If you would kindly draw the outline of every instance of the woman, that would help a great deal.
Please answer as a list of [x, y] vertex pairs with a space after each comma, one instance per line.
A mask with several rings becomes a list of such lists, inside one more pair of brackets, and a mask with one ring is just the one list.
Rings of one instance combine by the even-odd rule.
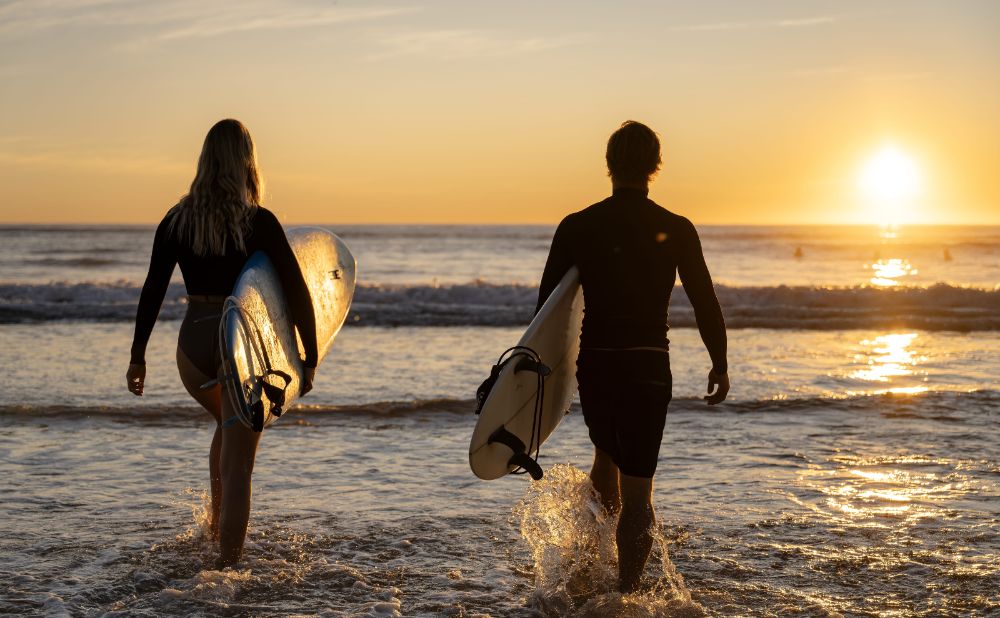
[[180, 265], [189, 301], [187, 312], [180, 329], [176, 358], [181, 380], [189, 394], [215, 418], [216, 428], [209, 455], [212, 502], [210, 530], [220, 544], [219, 568], [235, 565], [241, 556], [249, 516], [252, 468], [260, 435], [237, 421], [228, 394], [222, 393], [224, 380], [215, 381], [221, 373], [218, 334], [222, 303], [231, 293], [248, 256], [259, 250], [266, 252], [278, 272], [305, 349], [303, 395], [311, 389], [317, 358], [315, 321], [310, 294], [283, 231], [274, 214], [261, 206], [262, 180], [258, 170], [255, 147], [247, 129], [238, 120], [228, 119], [216, 123], [207, 134], [189, 193], [167, 213], [156, 230], [149, 270], [140, 298], [127, 381], [130, 392], [142, 396], [145, 376], [145, 349], [176, 263]]

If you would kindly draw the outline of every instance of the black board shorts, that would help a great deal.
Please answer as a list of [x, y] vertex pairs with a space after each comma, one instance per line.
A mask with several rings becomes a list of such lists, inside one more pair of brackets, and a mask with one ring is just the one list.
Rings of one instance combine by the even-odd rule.
[[580, 353], [577, 363], [577, 376], [582, 409], [591, 440], [596, 447], [609, 455], [622, 473], [631, 476], [652, 478], [655, 472], [668, 408], [672, 393], [672, 380], [668, 353], [664, 350], [605, 350], [583, 349]]

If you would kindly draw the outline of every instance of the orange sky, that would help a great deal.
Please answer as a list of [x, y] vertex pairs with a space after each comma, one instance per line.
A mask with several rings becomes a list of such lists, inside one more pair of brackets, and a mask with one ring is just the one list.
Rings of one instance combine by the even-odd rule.
[[642, 120], [661, 133], [665, 168], [651, 191], [652, 198], [699, 223], [848, 223], [873, 221], [872, 208], [858, 194], [856, 179], [863, 162], [887, 142], [909, 155], [922, 172], [922, 191], [904, 209], [907, 222], [1000, 223], [1000, 51], [994, 39], [1000, 4], [988, 1], [770, 2], [624, 2], [385, 3], [296, 1], [276, 2], [148, 2], [51, 0], [0, 4], [0, 222], [150, 223], [157, 221], [189, 185], [203, 136], [214, 121], [227, 116], [240, 118], [255, 135], [268, 188], [268, 203], [286, 222], [373, 223], [552, 223], [608, 194], [602, 152], [608, 135], [626, 118]]

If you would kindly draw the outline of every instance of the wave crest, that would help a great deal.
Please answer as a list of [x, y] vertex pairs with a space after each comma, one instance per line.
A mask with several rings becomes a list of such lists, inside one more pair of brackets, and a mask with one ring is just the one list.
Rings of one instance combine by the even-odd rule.
[[[855, 328], [910, 328], [963, 331], [1000, 330], [1000, 289], [983, 289], [939, 284], [928, 287], [879, 288], [866, 286], [844, 287], [775, 286], [755, 287], [716, 286], [730, 328], [818, 329], [831, 330]], [[538, 290], [531, 285], [476, 282], [454, 285], [363, 285], [358, 287], [348, 323], [352, 325], [401, 326], [521, 326], [530, 322]], [[125, 281], [112, 283], [0, 284], [0, 323], [64, 321], [129, 321], [134, 318], [140, 287]], [[671, 304], [670, 323], [672, 327], [696, 326], [693, 310], [681, 287], [676, 288]], [[183, 285], [176, 283], [168, 288], [160, 319], [181, 319], [185, 308]]]
[[[918, 393], [886, 393], [844, 396], [814, 396], [736, 401], [729, 401], [713, 408], [713, 413], [823, 413], [830, 411], [865, 413], [877, 412], [897, 418], [928, 418], [936, 420], [960, 420], [969, 413], [975, 415], [981, 411], [991, 413], [1000, 405], [1000, 391], [984, 389], [969, 391], [943, 390]], [[346, 415], [368, 416], [382, 418], [399, 418], [429, 414], [434, 415], [468, 416], [469, 423], [474, 422], [475, 400], [470, 398], [437, 398], [405, 401], [387, 401], [338, 405], [316, 404], [297, 404], [275, 427], [291, 424], [322, 423]], [[149, 404], [140, 406], [0, 405], [0, 417], [16, 418], [64, 418], [69, 419], [98, 417], [122, 422], [135, 421], [147, 424], [168, 424], [206, 418], [204, 410], [196, 405]], [[670, 405], [670, 414], [704, 414], [706, 408], [703, 399], [696, 397], [674, 397]], [[574, 402], [571, 413], [580, 413], [579, 404]]]

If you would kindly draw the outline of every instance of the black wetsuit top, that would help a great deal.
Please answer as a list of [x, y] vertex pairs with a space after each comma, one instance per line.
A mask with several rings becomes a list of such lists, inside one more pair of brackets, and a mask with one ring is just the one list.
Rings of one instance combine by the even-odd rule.
[[180, 265], [187, 293], [191, 295], [219, 296], [224, 297], [231, 294], [238, 277], [250, 255], [259, 250], [266, 253], [277, 271], [289, 304], [290, 315], [301, 336], [305, 351], [305, 366], [315, 367], [317, 363], [317, 349], [314, 312], [310, 296], [296, 259], [278, 220], [269, 210], [259, 207], [254, 215], [250, 233], [245, 239], [246, 252], [239, 251], [233, 242], [228, 242], [224, 255], [198, 256], [188, 244], [177, 240], [169, 231], [172, 214], [168, 213], [161, 222], [156, 231], [148, 275], [143, 286], [137, 311], [135, 332], [131, 352], [131, 362], [143, 365], [146, 347], [176, 264]]
[[611, 197], [565, 218], [556, 230], [540, 286], [536, 313], [571, 266], [579, 268], [585, 303], [581, 342], [582, 349], [619, 349], [649, 347], [667, 349], [667, 319], [669, 299], [678, 273], [695, 312], [698, 328], [711, 358], [715, 373], [727, 373], [727, 338], [724, 319], [702, 251], [697, 231], [688, 219], [670, 212], [649, 199], [645, 190], [616, 188]]

